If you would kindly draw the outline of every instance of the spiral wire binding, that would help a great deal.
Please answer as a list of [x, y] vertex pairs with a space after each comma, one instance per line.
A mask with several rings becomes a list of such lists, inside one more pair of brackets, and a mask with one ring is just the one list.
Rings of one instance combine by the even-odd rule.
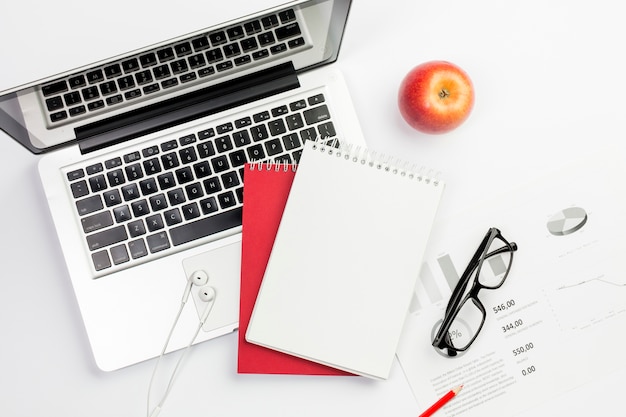
[[325, 139], [315, 139], [312, 149], [325, 153], [339, 157], [343, 157], [346, 161], [350, 161], [364, 165], [395, 175], [399, 175], [418, 182], [439, 186], [441, 172], [436, 172], [423, 166], [418, 168], [416, 164], [412, 164], [409, 169], [410, 162], [401, 160], [400, 158], [378, 152], [374, 150], [369, 150], [358, 145], [342, 142], [336, 138], [329, 143], [322, 142]]

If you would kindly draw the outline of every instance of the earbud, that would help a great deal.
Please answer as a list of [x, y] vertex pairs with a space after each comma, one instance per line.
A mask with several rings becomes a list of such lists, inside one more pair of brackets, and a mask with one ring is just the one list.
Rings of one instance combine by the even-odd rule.
[[201, 325], [203, 325], [207, 319], [215, 303], [216, 294], [215, 287], [207, 286], [202, 288], [199, 292], [199, 298], [204, 302], [209, 303], [205, 308], [200, 320]]
[[209, 302], [213, 300], [215, 296], [215, 289], [212, 287], [204, 287], [206, 288], [202, 288], [199, 292], [199, 298], [204, 302]]
[[182, 303], [186, 303], [190, 294], [191, 290], [193, 286], [205, 286], [208, 282], [209, 278], [206, 272], [202, 270], [197, 270], [190, 275], [188, 279], [188, 283], [186, 287], [182, 299]]

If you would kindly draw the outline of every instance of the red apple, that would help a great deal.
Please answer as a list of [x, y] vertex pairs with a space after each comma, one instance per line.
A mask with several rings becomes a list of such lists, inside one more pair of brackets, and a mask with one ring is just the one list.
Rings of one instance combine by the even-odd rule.
[[398, 103], [401, 114], [408, 124], [417, 130], [425, 133], [434, 134], [444, 133], [454, 129], [464, 122], [471, 112], [474, 102], [474, 89], [470, 78], [462, 69], [451, 63], [444, 61], [431, 61], [419, 65], [411, 70], [403, 80], [400, 86], [398, 96]]

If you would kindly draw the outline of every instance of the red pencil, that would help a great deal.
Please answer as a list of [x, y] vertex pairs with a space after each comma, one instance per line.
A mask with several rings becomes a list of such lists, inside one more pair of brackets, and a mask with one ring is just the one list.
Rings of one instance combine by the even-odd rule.
[[452, 389], [436, 402], [429, 408], [418, 417], [428, 417], [432, 416], [435, 412], [441, 408], [449, 401], [453, 398], [460, 392], [464, 385], [459, 386]]

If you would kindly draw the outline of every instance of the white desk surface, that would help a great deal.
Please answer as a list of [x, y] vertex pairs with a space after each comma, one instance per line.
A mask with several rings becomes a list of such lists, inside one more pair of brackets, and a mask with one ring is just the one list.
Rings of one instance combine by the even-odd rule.
[[[390, 0], [384, 2], [354, 1], [338, 65], [344, 73], [370, 147], [442, 170], [447, 185], [441, 215], [447, 215], [482, 198], [486, 192], [491, 196], [606, 145], [616, 144], [625, 151], [626, 57], [622, 48], [626, 33], [619, 2], [604, 0], [589, 2], [559, 0], [512, 2], [489, 0], [408, 1]], [[146, 391], [154, 360], [111, 373], [100, 372], [93, 362], [75, 299], [40, 185], [36, 167], [38, 159], [0, 131], [0, 165], [3, 175], [0, 181], [2, 236], [0, 287], [0, 371], [0, 414], [10, 416], [135, 416], [145, 414]], [[397, 362], [388, 381], [376, 382], [358, 378], [334, 378], [236, 375], [236, 334], [195, 346], [179, 377], [161, 416], [281, 416], [357, 415], [364, 416], [416, 416], [422, 411], [415, 403]], [[404, 74], [416, 64], [433, 59], [449, 60], [463, 67], [472, 77], [476, 91], [475, 109], [469, 120], [456, 131], [442, 136], [426, 136], [413, 131], [402, 121], [396, 106], [396, 90]], [[614, 374], [556, 399], [541, 410], [531, 410], [527, 415], [591, 415], [598, 400], [611, 415], [623, 415], [620, 387], [626, 372], [618, 369]], [[236, 10], [254, 11], [250, 2], [230, 0], [228, 17], [237, 16]], [[176, 356], [169, 355], [163, 368], [167, 373]], [[215, 14], [207, 12], [207, 25], [216, 23]], [[624, 341], [623, 329], [616, 333], [616, 345]], [[266, 7], [278, 2], [265, 0], [258, 3]], [[606, 353], [621, 354], [611, 347]]]

